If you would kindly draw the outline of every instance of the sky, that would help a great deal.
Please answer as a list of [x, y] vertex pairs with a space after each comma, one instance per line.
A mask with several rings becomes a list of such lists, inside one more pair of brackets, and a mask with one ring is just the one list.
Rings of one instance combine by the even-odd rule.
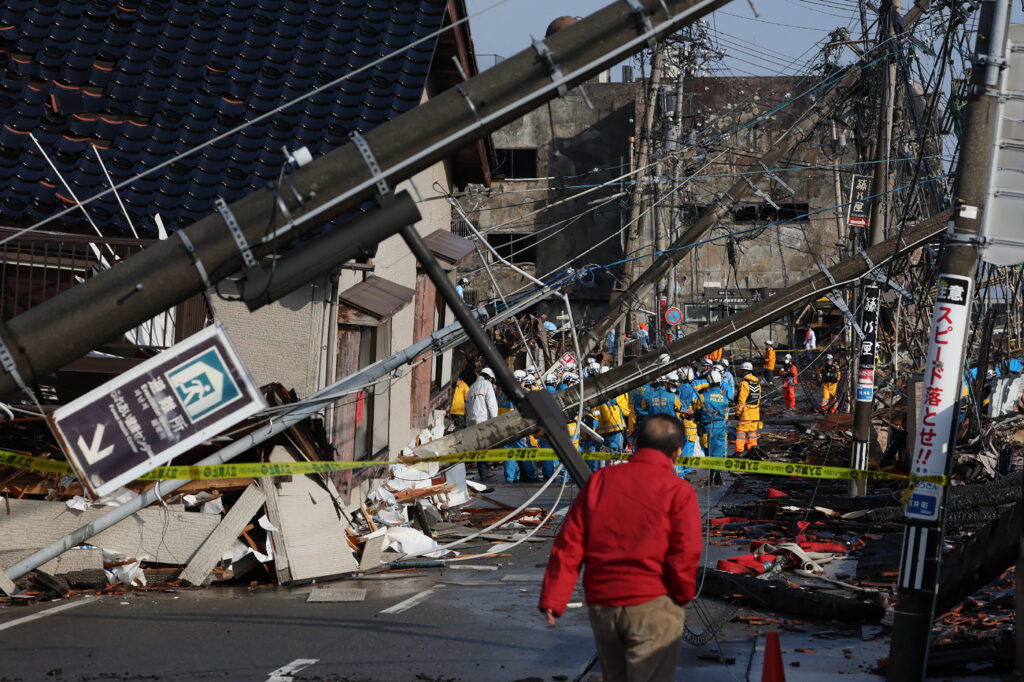
[[[760, 75], [793, 74], [816, 53], [818, 43], [823, 41], [829, 32], [840, 26], [849, 28], [856, 38], [860, 33], [857, 0], [753, 0], [760, 16], [756, 19], [747, 0], [735, 0], [707, 17], [719, 40], [719, 46], [729, 54], [717, 75]], [[585, 16], [610, 4], [609, 0], [466, 0], [470, 15], [483, 13], [469, 20], [477, 55], [496, 54], [508, 57], [530, 46], [530, 35], [542, 38], [549, 22], [561, 15]], [[1020, 4], [1014, 0], [1013, 21], [1024, 21]], [[494, 64], [493, 57], [480, 56], [480, 69], [485, 69]], [[621, 69], [615, 67], [612, 80], [620, 80]], [[852, 54], [848, 52], [842, 57], [844, 62], [852, 61]], [[903, 0], [903, 6], [910, 7], [912, 0]]]
[[[761, 19], [755, 19], [749, 4], [743, 0], [735, 0], [707, 18], [720, 39], [720, 46], [730, 54], [727, 64], [734, 75], [768, 75], [796, 71], [785, 67], [794, 59], [804, 55], [799, 64], [813, 53], [804, 54], [838, 25], [847, 26], [857, 4], [849, 0], [754, 0]], [[530, 35], [542, 38], [549, 22], [561, 15], [585, 16], [611, 4], [606, 0], [507, 0], [495, 7], [500, 0], [467, 0], [471, 30], [477, 55], [492, 54], [510, 56], [530, 45]], [[493, 58], [479, 57], [481, 70], [493, 65]], [[613, 80], [620, 80], [620, 69], [614, 69]], [[835, 9], [846, 5], [846, 10]]]

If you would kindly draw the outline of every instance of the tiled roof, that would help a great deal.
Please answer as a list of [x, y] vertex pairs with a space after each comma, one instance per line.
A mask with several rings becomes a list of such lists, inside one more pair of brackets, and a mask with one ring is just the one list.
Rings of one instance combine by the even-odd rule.
[[[27, 135], [33, 132], [80, 199], [109, 188], [92, 147], [96, 148], [117, 183], [441, 28], [447, 0], [121, 0], [2, 0], [0, 14], [0, 222], [27, 224], [67, 207], [70, 197]], [[155, 231], [152, 214], [158, 212], [168, 228], [183, 227], [209, 213], [217, 194], [231, 202], [277, 178], [285, 158], [281, 149], [307, 146], [315, 157], [345, 143], [351, 130], [363, 132], [416, 106], [421, 100], [436, 41], [430, 40], [208, 148], [136, 182], [121, 195], [138, 228]], [[113, 195], [88, 205], [94, 220], [109, 234], [128, 230]], [[81, 225], [81, 212], [69, 213], [63, 229]]]

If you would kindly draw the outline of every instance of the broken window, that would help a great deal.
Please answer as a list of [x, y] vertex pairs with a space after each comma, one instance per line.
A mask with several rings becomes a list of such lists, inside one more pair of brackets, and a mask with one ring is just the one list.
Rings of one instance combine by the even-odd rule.
[[516, 264], [536, 263], [536, 235], [532, 233], [498, 234], [491, 233], [487, 235], [488, 242], [502, 258]]
[[[382, 450], [386, 450], [388, 446], [390, 403], [390, 385], [386, 381], [366, 388], [354, 395], [355, 404], [353, 450], [353, 460], [359, 460], [371, 458]], [[389, 319], [376, 327], [358, 327], [358, 369], [363, 369], [390, 353], [391, 320]]]
[[537, 152], [536, 148], [496, 148], [495, 152], [497, 162], [496, 175], [503, 176], [507, 179], [525, 179], [538, 177]]

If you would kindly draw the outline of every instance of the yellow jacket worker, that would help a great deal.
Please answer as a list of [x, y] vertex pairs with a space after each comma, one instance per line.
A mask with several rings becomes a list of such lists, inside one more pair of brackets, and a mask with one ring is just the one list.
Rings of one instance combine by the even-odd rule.
[[825, 364], [819, 368], [819, 379], [822, 389], [821, 409], [824, 411], [834, 412], [838, 409], [838, 404], [836, 399], [837, 393], [837, 388], [841, 375], [838, 365], [836, 365], [832, 354], [826, 354], [825, 359]]
[[741, 376], [736, 408], [737, 424], [735, 447], [735, 452], [740, 453], [755, 447], [758, 441], [758, 431], [760, 427], [760, 416], [759, 407], [761, 395], [761, 389], [759, 380], [753, 372], [753, 365], [749, 362], [745, 362], [740, 365]]
[[461, 429], [466, 427], [466, 408], [465, 403], [469, 388], [468, 384], [460, 378], [456, 383], [453, 392], [453, 396], [449, 414], [456, 429]]

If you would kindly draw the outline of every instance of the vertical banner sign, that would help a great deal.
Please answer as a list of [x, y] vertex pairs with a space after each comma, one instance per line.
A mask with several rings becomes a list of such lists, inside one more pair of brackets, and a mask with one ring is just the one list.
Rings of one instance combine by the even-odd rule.
[[863, 335], [860, 341], [858, 359], [858, 371], [856, 391], [856, 401], [872, 402], [873, 398], [875, 364], [878, 320], [879, 315], [880, 287], [873, 285], [865, 285], [862, 290], [862, 304], [859, 323]]
[[[958, 407], [964, 344], [970, 321], [970, 303], [973, 292], [973, 281], [967, 278], [943, 274], [939, 278], [918, 422], [918, 435], [913, 458], [912, 473], [936, 477], [945, 474], [946, 463], [956, 439], [951, 436]], [[910, 496], [905, 513], [908, 518], [929, 521], [937, 521], [942, 491], [942, 487], [936, 483], [920, 482]]]
[[867, 199], [870, 192], [870, 182], [868, 176], [854, 175], [851, 187], [849, 206], [848, 226], [857, 227], [869, 227], [870, 223], [870, 203]]

